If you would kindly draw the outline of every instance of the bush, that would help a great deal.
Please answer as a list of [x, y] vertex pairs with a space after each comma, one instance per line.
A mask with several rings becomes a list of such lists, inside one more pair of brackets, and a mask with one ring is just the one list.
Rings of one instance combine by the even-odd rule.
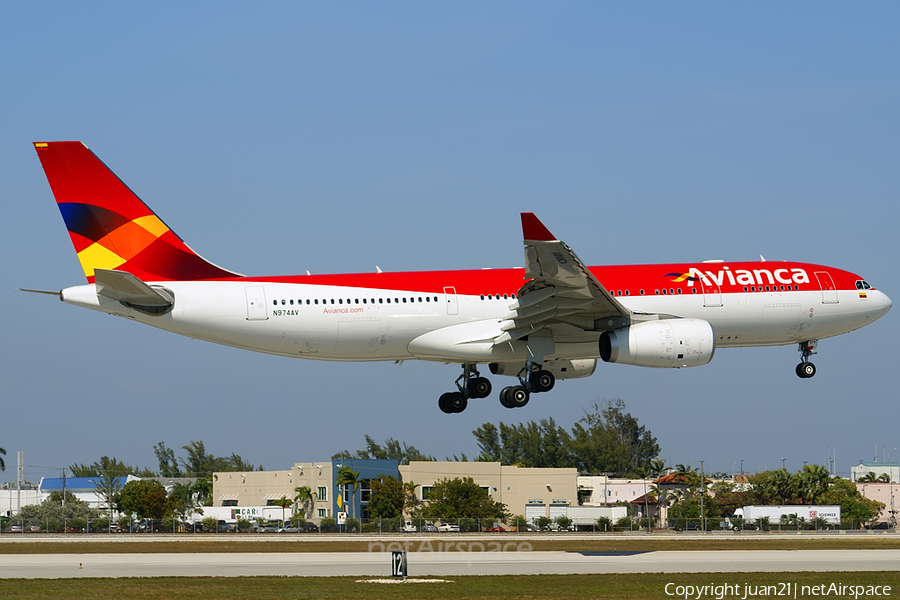
[[238, 518], [236, 522], [236, 527], [237, 531], [242, 532], [247, 532], [252, 528], [253, 524], [250, 520], [242, 518]]
[[79, 532], [86, 530], [87, 524], [87, 520], [82, 518], [74, 518], [68, 521], [68, 526], [74, 529]]
[[361, 525], [361, 533], [376, 533], [379, 531], [377, 522], [373, 523], [369, 522], [371, 523], [366, 523]]
[[218, 520], [214, 517], [211, 516], [203, 518], [200, 522], [204, 530], [211, 532], [216, 532], [218, 528]]
[[600, 531], [606, 532], [611, 531], [613, 524], [611, 518], [604, 516], [597, 519], [596, 523]]
[[628, 530], [632, 528], [633, 522], [631, 516], [625, 516], [618, 519], [615, 524], [615, 527], [621, 530]]
[[527, 519], [521, 515], [514, 515], [509, 522], [509, 526], [517, 531], [522, 531], [528, 523]]
[[344, 530], [348, 532], [358, 532], [360, 528], [360, 523], [358, 519], [354, 517], [348, 517], [345, 521]]
[[291, 517], [290, 522], [291, 526], [296, 527], [301, 527], [306, 525], [307, 521], [302, 510]]
[[561, 515], [554, 519], [560, 530], [567, 530], [571, 527], [573, 522], [572, 519], [564, 515]]
[[541, 516], [535, 519], [535, 524], [539, 530], [546, 530], [552, 522], [550, 518], [546, 516]]
[[331, 532], [335, 531], [336, 527], [336, 520], [332, 517], [323, 517], [320, 522], [319, 526], [320, 532]]

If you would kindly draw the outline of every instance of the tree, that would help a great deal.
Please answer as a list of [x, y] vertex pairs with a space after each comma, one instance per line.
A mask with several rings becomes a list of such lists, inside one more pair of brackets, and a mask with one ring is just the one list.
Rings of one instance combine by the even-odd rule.
[[282, 526], [286, 520], [285, 510], [293, 505], [293, 500], [289, 499], [284, 495], [280, 498], [272, 501], [273, 506], [278, 506], [282, 508]]
[[295, 495], [294, 498], [294, 502], [303, 505], [303, 513], [305, 517], [311, 515], [310, 505], [316, 496], [309, 486], [299, 486], [294, 488]]
[[197, 513], [202, 515], [203, 511], [195, 491], [195, 487], [188, 484], [177, 483], [173, 486], [169, 496], [169, 500], [173, 510], [181, 516], [181, 520], [185, 521], [189, 513]]
[[118, 493], [122, 488], [124, 477], [111, 474], [109, 472], [105, 472], [93, 480], [98, 496], [102, 497], [108, 510], [109, 518], [108, 528], [110, 528], [112, 523], [112, 514]]
[[413, 482], [404, 483], [395, 477], [388, 475], [380, 475], [379, 478], [371, 480], [370, 485], [371, 492], [368, 507], [371, 518], [396, 518], [402, 516], [404, 512], [413, 513], [418, 502], [415, 493], [417, 485]]
[[100, 511], [90, 507], [87, 503], [80, 500], [68, 491], [65, 495], [66, 503], [62, 502], [63, 494], [55, 490], [40, 505], [24, 505], [14, 518], [16, 522], [37, 524], [50, 530], [55, 530], [74, 520], [94, 521], [101, 517]]
[[508, 513], [505, 504], [492, 500], [485, 489], [477, 485], [471, 477], [466, 478], [444, 479], [436, 483], [432, 486], [427, 504], [421, 512], [421, 516], [426, 519], [448, 519], [465, 517], [487, 519], [505, 522], [508, 517]]
[[5, 462], [3, 458], [6, 454], [6, 450], [4, 448], [0, 447], [0, 471], [5, 471]]
[[153, 474], [139, 468], [128, 466], [114, 457], [101, 456], [101, 458], [90, 465], [78, 464], [74, 464], [69, 467], [74, 477], [101, 477], [105, 475], [112, 476], [125, 476], [129, 475], [146, 476], [153, 476]]
[[144, 479], [131, 481], [124, 486], [118, 497], [118, 507], [120, 511], [137, 514], [138, 518], [147, 518], [159, 520], [171, 513], [173, 508], [165, 489], [157, 480]]
[[624, 411], [624, 401], [618, 400], [602, 407], [596, 402], [572, 428], [570, 434], [551, 418], [514, 425], [485, 423], [473, 432], [480, 451], [476, 461], [497, 461], [507, 465], [517, 465], [525, 467], [575, 467], [584, 473], [608, 472], [621, 475], [634, 474], [637, 467], [648, 465], [653, 458], [659, 454], [659, 447], [646, 428], [639, 426], [636, 419]]
[[346, 487], [351, 487], [351, 513], [355, 503], [355, 493], [360, 484], [359, 475], [359, 471], [354, 471], [350, 466], [343, 466], [339, 468], [335, 483], [346, 491]]
[[424, 454], [414, 447], [388, 437], [383, 446], [374, 441], [369, 435], [365, 435], [366, 450], [358, 450], [352, 453], [346, 450], [336, 454], [331, 458], [337, 460], [368, 459], [397, 460], [399, 465], [407, 465], [411, 461], [435, 461], [435, 457]]
[[179, 477], [183, 476], [173, 449], [167, 447], [164, 442], [161, 441], [154, 446], [154, 452], [157, 458], [159, 465], [159, 472], [161, 477]]

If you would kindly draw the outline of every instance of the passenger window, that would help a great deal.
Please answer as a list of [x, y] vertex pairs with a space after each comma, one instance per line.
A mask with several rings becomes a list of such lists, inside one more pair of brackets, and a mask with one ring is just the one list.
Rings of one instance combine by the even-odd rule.
[[642, 288], [641, 290], [640, 288], [639, 293], [641, 296], [645, 295], [645, 292]]
[[275, 306], [279, 305], [278, 304], [277, 300], [273, 300], [273, 305]]

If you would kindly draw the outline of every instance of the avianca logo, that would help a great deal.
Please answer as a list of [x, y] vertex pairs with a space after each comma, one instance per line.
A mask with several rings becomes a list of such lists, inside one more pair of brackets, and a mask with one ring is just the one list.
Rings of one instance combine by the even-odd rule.
[[757, 269], [751, 270], [739, 269], [731, 270], [729, 266], [724, 266], [718, 271], [703, 271], [692, 266], [688, 272], [683, 274], [675, 273], [666, 274], [666, 277], [673, 277], [672, 282], [679, 282], [688, 281], [688, 286], [693, 286], [695, 281], [701, 281], [706, 285], [716, 284], [720, 286], [726, 283], [733, 285], [802, 284], [810, 282], [807, 272], [801, 268], [781, 268], [773, 270], [765, 269]]
[[693, 282], [698, 280], [698, 278], [692, 276], [690, 272], [682, 274], [676, 273], [672, 273], [666, 274], [666, 277], [672, 277], [671, 281], [673, 282], [680, 283], [686, 280]]

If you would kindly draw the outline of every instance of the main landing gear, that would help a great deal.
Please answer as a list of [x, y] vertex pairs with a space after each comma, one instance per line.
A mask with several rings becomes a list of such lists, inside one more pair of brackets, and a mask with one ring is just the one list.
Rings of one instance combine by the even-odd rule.
[[464, 373], [456, 381], [458, 391], [446, 393], [440, 396], [438, 403], [442, 412], [449, 414], [463, 412], [467, 406], [469, 398], [478, 399], [488, 397], [493, 389], [489, 379], [481, 377], [474, 364], [463, 364]]
[[[450, 392], [441, 395], [438, 402], [441, 411], [448, 414], [459, 413], [465, 410], [469, 399], [487, 398], [493, 390], [490, 381], [479, 374], [474, 364], [467, 364], [462, 367], [464, 372], [456, 381], [458, 391]], [[528, 403], [531, 394], [549, 391], [555, 386], [555, 376], [550, 372], [529, 365], [518, 374], [520, 385], [506, 387], [500, 393], [500, 403], [507, 408], [519, 408], [524, 406]], [[528, 368], [532, 369], [529, 373]]]
[[810, 340], [799, 344], [799, 350], [801, 353], [801, 361], [796, 368], [796, 374], [801, 378], [812, 378], [816, 373], [816, 368], [814, 364], [808, 361], [810, 356], [816, 354], [815, 349], [817, 345], [817, 340]]
[[555, 386], [555, 377], [551, 372], [538, 368], [529, 372], [526, 380], [523, 376], [523, 372], [527, 372], [528, 366], [519, 375], [520, 385], [506, 387], [500, 393], [500, 401], [503, 406], [507, 408], [520, 408], [525, 406], [529, 401], [531, 393], [539, 393], [549, 391]]

